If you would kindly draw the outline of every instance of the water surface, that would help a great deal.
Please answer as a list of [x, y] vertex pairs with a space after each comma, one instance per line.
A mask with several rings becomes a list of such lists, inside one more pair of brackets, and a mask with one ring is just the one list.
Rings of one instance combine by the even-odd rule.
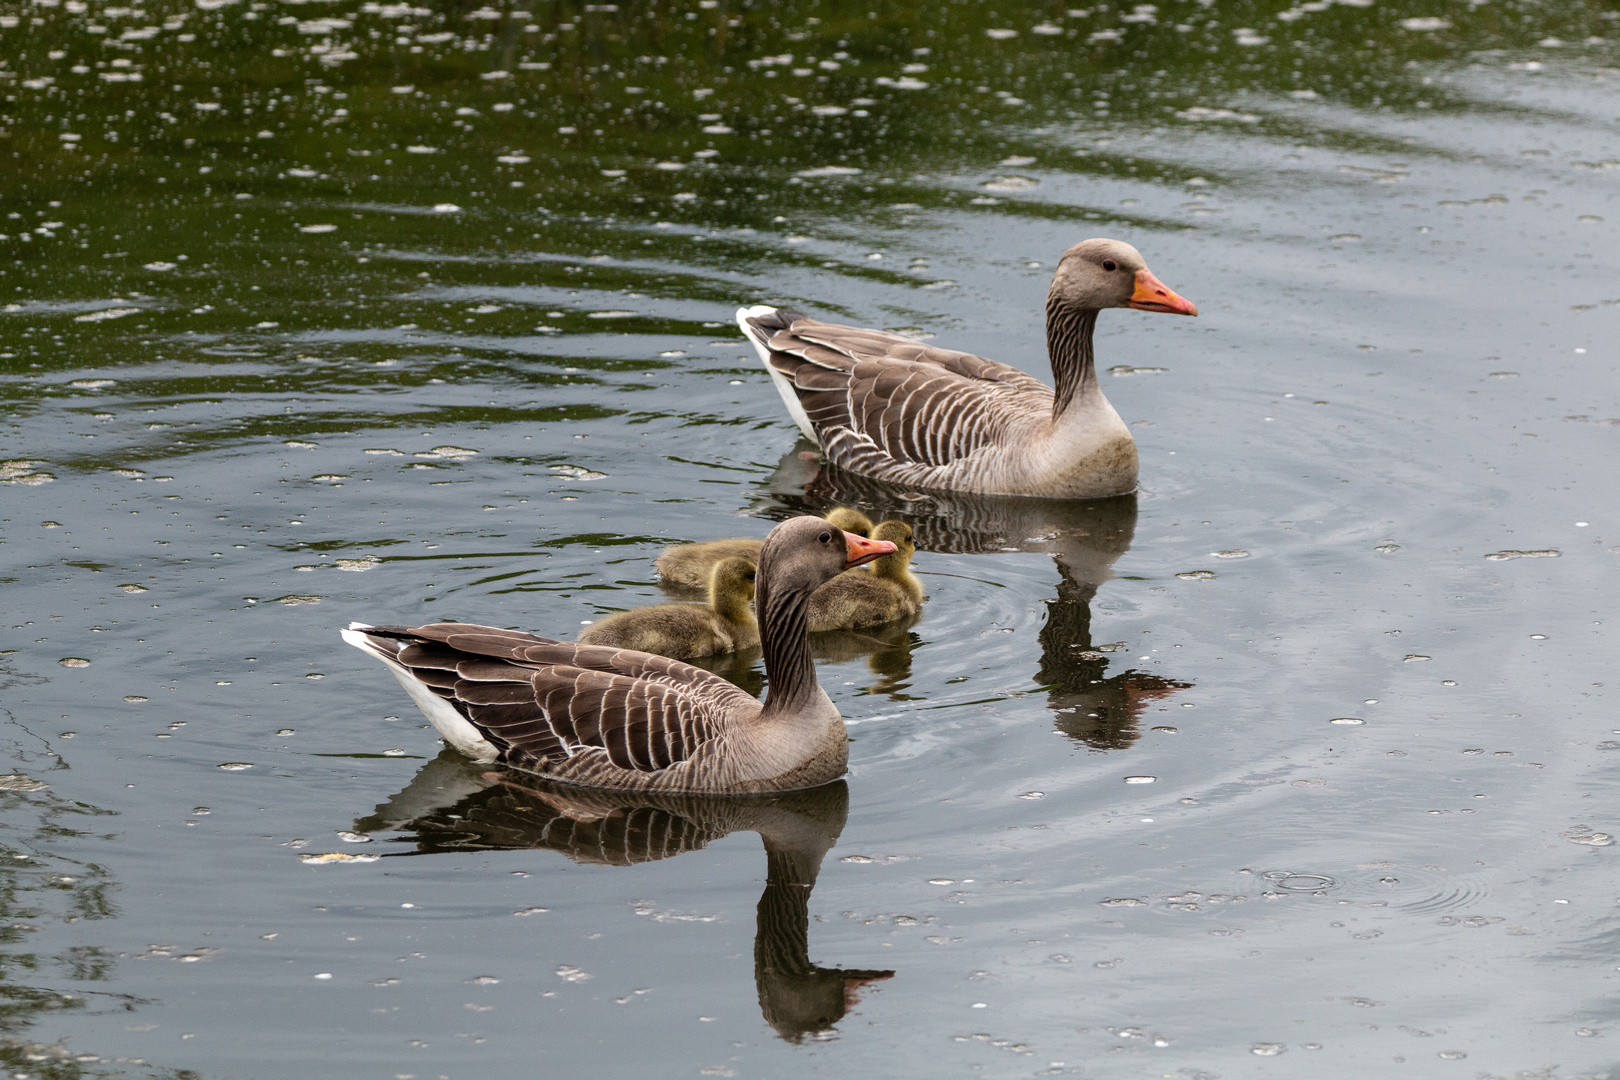
[[[1614, 1076], [1616, 729], [1608, 623], [1620, 597], [1617, 15], [1610, 3], [1186, 3], [999, 11], [988, 5], [470, 5], [42, 0], [1, 5], [0, 584], [5, 606], [0, 1058], [14, 1076], [379, 1077], [914, 1075], [1272, 1076]], [[336, 639], [346, 621], [482, 621], [564, 637], [604, 612], [661, 599], [650, 562], [667, 542], [765, 532], [777, 518], [842, 502], [913, 523], [929, 599], [918, 622], [817, 640], [821, 680], [851, 725], [848, 781], [781, 800], [608, 800], [474, 767], [447, 753], [386, 672]], [[822, 469], [731, 321], [736, 305], [769, 301], [982, 353], [1048, 377], [1040, 312], [1056, 257], [1089, 235], [1124, 238], [1202, 312], [1197, 321], [1110, 311], [1098, 327], [1104, 388], [1139, 440], [1142, 491], [1096, 504], [1048, 504], [899, 492]], [[712, 665], [757, 691], [757, 656]]]

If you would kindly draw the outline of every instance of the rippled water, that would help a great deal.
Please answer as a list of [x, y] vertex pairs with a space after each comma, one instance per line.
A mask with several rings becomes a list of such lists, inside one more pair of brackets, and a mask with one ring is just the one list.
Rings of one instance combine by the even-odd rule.
[[[1167, 3], [1086, 8], [722, 3], [417, 7], [368, 1], [0, 4], [0, 590], [4, 603], [0, 1060], [14, 1076], [366, 1077], [1084, 1075], [1617, 1076], [1612, 998], [1620, 949], [1612, 868], [1619, 730], [1608, 623], [1620, 597], [1620, 271], [1618, 11], [1603, 3]], [[610, 800], [474, 768], [446, 752], [384, 670], [336, 639], [347, 620], [473, 620], [563, 636], [604, 612], [661, 598], [650, 561], [668, 541], [765, 532], [774, 519], [843, 502], [913, 523], [929, 600], [916, 624], [820, 639], [821, 676], [853, 735], [848, 782], [779, 800]], [[1200, 319], [1107, 313], [1097, 343], [1107, 392], [1139, 440], [1142, 492], [1092, 505], [914, 496], [822, 470], [730, 321], [739, 303], [789, 302], [821, 316], [930, 336], [1046, 375], [1041, 301], [1057, 255], [1088, 234], [1129, 239]], [[711, 665], [757, 691], [757, 657]]]

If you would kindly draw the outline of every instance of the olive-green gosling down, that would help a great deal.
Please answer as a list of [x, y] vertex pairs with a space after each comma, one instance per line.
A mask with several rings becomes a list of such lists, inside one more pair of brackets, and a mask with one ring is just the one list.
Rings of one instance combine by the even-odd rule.
[[579, 644], [608, 646], [651, 653], [677, 660], [737, 651], [759, 644], [759, 628], [750, 606], [755, 590], [756, 566], [751, 559], [730, 556], [715, 563], [710, 573], [708, 604], [669, 603], [616, 613], [595, 622], [579, 635]]
[[876, 625], [908, 617], [916, 613], [923, 599], [923, 585], [908, 567], [915, 550], [911, 529], [905, 522], [890, 519], [873, 528], [871, 539], [887, 541], [895, 545], [895, 552], [875, 560], [868, 569], [846, 571], [820, 587], [810, 597], [808, 607], [809, 626], [812, 631], [840, 630]]
[[[754, 538], [731, 538], [705, 542], [676, 545], [665, 550], [655, 561], [657, 571], [664, 580], [697, 588], [706, 587], [713, 567], [722, 559], [740, 557], [757, 562], [762, 541]], [[844, 532], [866, 538], [871, 536], [873, 524], [866, 515], [855, 509], [836, 507], [825, 518]]]

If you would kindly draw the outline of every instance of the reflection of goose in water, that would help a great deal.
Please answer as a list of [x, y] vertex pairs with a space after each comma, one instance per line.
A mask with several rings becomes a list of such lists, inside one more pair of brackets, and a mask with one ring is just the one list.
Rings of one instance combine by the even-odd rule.
[[[864, 689], [867, 693], [881, 695], [896, 701], [913, 699], [906, 691], [910, 686], [912, 651], [921, 639], [910, 630], [924, 617], [920, 613], [886, 624], [851, 630], [813, 632], [808, 635], [812, 657], [819, 664], [846, 664], [865, 657], [869, 671], [879, 677]], [[766, 684], [763, 670], [760, 665], [761, 649], [757, 647], [717, 656], [692, 658], [689, 662], [722, 677], [754, 696], [762, 695]]]
[[1102, 584], [1111, 578], [1113, 565], [1131, 546], [1137, 514], [1136, 494], [1086, 501], [1048, 500], [986, 496], [960, 492], [910, 492], [827, 465], [811, 444], [802, 440], [781, 462], [764, 488], [772, 501], [755, 512], [771, 518], [816, 512], [831, 503], [861, 507], [875, 518], [898, 517], [911, 524], [916, 550], [951, 553], [1045, 552], [1052, 555], [1060, 575], [1055, 598], [1047, 600], [1048, 618], [1040, 633], [1042, 656], [1036, 679], [1047, 692], [1059, 730], [1096, 749], [1127, 748], [1140, 737], [1139, 720], [1151, 702], [1192, 685], [1129, 668], [1109, 677], [1107, 647], [1092, 643], [1090, 602]]
[[472, 851], [550, 849], [581, 863], [626, 866], [664, 859], [697, 850], [737, 830], [755, 831], [761, 836], [767, 856], [767, 882], [756, 910], [755, 973], [762, 1014], [781, 1037], [793, 1041], [832, 1028], [856, 1003], [861, 985], [893, 976], [893, 971], [822, 968], [811, 962], [808, 951], [808, 901], [824, 857], [838, 839], [846, 818], [849, 792], [842, 781], [807, 790], [763, 796], [713, 797], [619, 793], [553, 785], [523, 773], [490, 773], [448, 749], [422, 769], [408, 786], [355, 825], [357, 832], [402, 831], [413, 833], [417, 854]]

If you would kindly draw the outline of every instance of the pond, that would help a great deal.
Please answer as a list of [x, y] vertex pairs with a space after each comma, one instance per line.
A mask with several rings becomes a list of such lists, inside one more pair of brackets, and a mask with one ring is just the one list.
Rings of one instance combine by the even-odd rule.
[[[0, 763], [0, 1059], [13, 1077], [368, 1077], [407, 1080], [557, 1076], [1455, 1076], [1620, 1077], [1613, 1004], [1620, 953], [1614, 869], [1620, 748], [1611, 627], [1620, 598], [1619, 12], [1612, 3], [1425, 0], [1048, 5], [514, 1], [503, 8], [339, 0], [4, 0], [0, 12], [0, 681], [7, 761]], [[662, 600], [651, 562], [672, 541], [763, 535], [777, 519], [843, 504], [912, 524], [928, 599], [916, 622], [817, 638], [818, 675], [850, 726], [850, 773], [837, 785], [772, 799], [611, 799], [473, 765], [448, 750], [382, 667], [338, 640], [347, 622], [473, 621], [566, 638], [607, 612]], [[738, 305], [771, 303], [993, 357], [1048, 380], [1042, 301], [1058, 256], [1091, 235], [1130, 241], [1199, 318], [1105, 312], [1096, 342], [1103, 386], [1141, 450], [1140, 491], [1100, 502], [1001, 500], [898, 490], [832, 470], [800, 436], [732, 317]], [[706, 663], [752, 692], [764, 685], [757, 651]]]

